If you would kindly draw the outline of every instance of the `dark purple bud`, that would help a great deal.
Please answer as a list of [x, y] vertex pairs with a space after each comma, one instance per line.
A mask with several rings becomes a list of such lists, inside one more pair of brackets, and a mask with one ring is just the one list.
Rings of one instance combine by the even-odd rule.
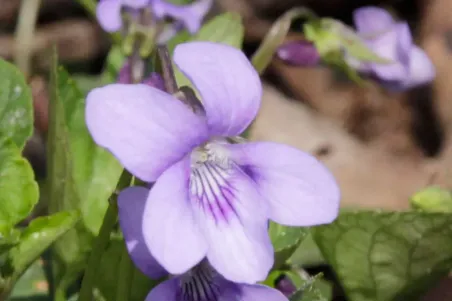
[[294, 41], [288, 42], [279, 47], [277, 51], [277, 56], [282, 60], [287, 63], [291, 65], [300, 66], [313, 66], [317, 65], [320, 61], [320, 56], [317, 50], [314, 45], [310, 42], [302, 40]]
[[157, 72], [152, 72], [149, 77], [145, 78], [142, 83], [156, 88], [161, 90], [165, 91], [165, 88], [164, 81], [160, 74], [156, 73]]
[[290, 278], [283, 274], [284, 275], [279, 276], [275, 282], [275, 288], [281, 292], [287, 297], [289, 297], [293, 295], [297, 290], [296, 286], [293, 283]]

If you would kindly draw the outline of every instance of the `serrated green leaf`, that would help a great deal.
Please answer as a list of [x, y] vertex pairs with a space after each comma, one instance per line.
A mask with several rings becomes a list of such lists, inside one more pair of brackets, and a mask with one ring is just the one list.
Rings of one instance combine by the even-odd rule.
[[452, 193], [448, 190], [443, 189], [438, 187], [431, 187], [423, 190], [413, 195], [410, 200], [412, 206], [417, 209], [429, 212], [435, 212], [452, 213]]
[[[240, 15], [235, 13], [227, 12], [217, 16], [205, 24], [203, 26], [196, 35], [192, 37], [189, 41], [207, 41], [226, 44], [241, 49], [244, 37], [244, 27]], [[179, 87], [188, 86], [192, 88], [196, 91], [196, 89], [192, 84], [175, 65], [175, 76]]]
[[85, 103], [84, 98], [74, 82], [63, 68], [59, 68], [58, 79], [58, 85], [59, 93], [65, 113], [65, 121], [68, 133], [69, 142], [69, 146], [71, 154], [73, 176], [80, 201], [80, 208], [82, 212], [82, 218], [86, 228], [90, 230], [95, 236], [98, 232], [108, 205], [108, 199], [114, 191], [121, 175], [123, 168], [112, 154], [95, 144], [87, 128], [85, 121]]
[[274, 268], [277, 269], [284, 265], [298, 247], [303, 240], [308, 234], [309, 232], [307, 228], [296, 227], [292, 227], [284, 226], [270, 221], [269, 235], [271, 239], [274, 248], [275, 258]]
[[21, 235], [19, 244], [12, 249], [11, 249], [9, 257], [11, 262], [12, 274], [11, 276], [12, 280], [17, 280], [33, 262], [35, 262], [48, 247], [69, 230], [73, 228], [79, 219], [79, 212], [61, 212], [59, 213], [45, 217], [40, 217], [33, 220]]
[[[99, 290], [103, 298], [109, 301], [119, 300], [142, 301], [150, 291], [158, 282], [150, 279], [134, 266], [127, 252], [123, 240], [115, 239], [111, 241], [109, 246], [103, 254], [98, 274], [96, 286]], [[128, 273], [124, 273], [126, 269]]]
[[448, 274], [452, 266], [452, 215], [440, 213], [408, 212], [396, 213], [371, 212], [343, 213], [335, 222], [329, 225], [316, 227], [314, 237], [326, 260], [331, 264], [344, 288], [348, 297], [353, 300], [377, 300], [416, 299], [442, 277]]
[[13, 65], [1, 59], [0, 60], [0, 76], [1, 80], [0, 87], [0, 131], [15, 143], [19, 150], [23, 148], [27, 139], [31, 136], [33, 129], [33, 112], [31, 92], [26, 82], [22, 73]]
[[314, 19], [316, 18], [315, 14], [311, 11], [303, 7], [296, 7], [291, 9], [285, 13], [275, 21], [270, 29], [267, 33], [260, 45], [258, 49], [253, 56], [251, 60], [253, 65], [259, 73], [262, 73], [267, 67], [270, 63], [274, 55], [280, 46], [284, 41], [286, 37], [289, 32], [292, 22], [296, 19], [303, 17], [310, 19]]
[[39, 197], [38, 186], [34, 179], [33, 171], [28, 161], [23, 158], [19, 149], [8, 137], [0, 134], [0, 233], [0, 237], [5, 237], [10, 233], [13, 226], [28, 216], [37, 202]]

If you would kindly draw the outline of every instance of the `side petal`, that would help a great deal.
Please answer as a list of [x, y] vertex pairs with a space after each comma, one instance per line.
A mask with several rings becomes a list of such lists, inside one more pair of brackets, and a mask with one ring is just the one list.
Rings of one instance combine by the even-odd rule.
[[146, 301], [176, 301], [177, 293], [180, 289], [179, 284], [179, 279], [177, 278], [172, 278], [170, 279], [165, 281], [161, 283], [152, 289], [147, 296], [145, 300]]
[[121, 9], [122, 4], [122, 0], [101, 0], [97, 6], [96, 11], [96, 16], [98, 21], [100, 25], [105, 31], [110, 32], [114, 32], [120, 30], [122, 26]]
[[242, 51], [224, 44], [207, 42], [190, 42], [177, 45], [174, 52], [174, 60], [176, 64], [197, 88], [201, 95], [203, 104], [206, 111], [208, 125], [212, 135], [227, 136], [234, 136], [240, 134], [248, 127], [255, 117], [260, 107], [262, 92], [262, 85], [258, 74]]
[[186, 5], [176, 5], [164, 0], [153, 0], [152, 3], [154, 13], [158, 18], [162, 18], [166, 16], [169, 16], [178, 21], [182, 22], [189, 32], [193, 34], [197, 32], [201, 26], [202, 21], [204, 17], [212, 6], [213, 0], [197, 0], [190, 4]]
[[367, 6], [365, 7], [359, 8], [354, 11], [353, 14], [354, 23], [359, 33], [368, 34], [382, 32], [388, 29], [394, 24], [394, 20], [392, 16], [385, 10], [381, 8], [372, 6]]
[[340, 196], [339, 188], [334, 178], [325, 166], [312, 156], [289, 146], [275, 143], [261, 142], [263, 143], [252, 143], [229, 145], [230, 156], [254, 181], [258, 187], [261, 195], [270, 203], [269, 217], [277, 223], [295, 226], [309, 226], [323, 224], [332, 222], [338, 215]]
[[403, 60], [409, 52], [405, 55], [401, 53], [401, 49], [399, 46], [399, 35], [398, 26], [393, 26], [392, 29], [379, 36], [372, 40], [367, 40], [367, 43], [374, 53], [381, 57], [393, 61], [389, 64], [378, 64], [376, 63], [370, 64], [372, 70], [379, 79], [386, 81], [403, 81], [407, 78], [409, 71], [409, 67], [406, 60]]
[[126, 169], [139, 178], [148, 182], [155, 181], [160, 174], [171, 165], [179, 160], [194, 147], [206, 140], [207, 136], [207, 128], [204, 120], [197, 116], [177, 99], [158, 89], [142, 84], [113, 84], [100, 88], [96, 88], [88, 94], [86, 104], [86, 122], [89, 130], [95, 142], [110, 151], [123, 165]]
[[189, 158], [185, 158], [172, 166], [164, 172], [154, 185], [149, 194], [144, 210], [143, 233], [145, 242], [152, 254], [165, 269], [172, 274], [182, 274], [194, 266], [205, 257], [207, 250], [207, 244], [202, 234], [195, 221], [188, 195], [188, 185], [190, 169], [190, 163]]
[[431, 82], [435, 78], [436, 74], [436, 70], [431, 60], [425, 52], [419, 47], [416, 46], [411, 49], [410, 64], [410, 75], [406, 82], [402, 85], [406, 88], [409, 88]]
[[244, 285], [240, 285], [241, 297], [240, 301], [288, 301], [287, 297], [285, 297], [282, 293], [275, 289], [267, 286], [261, 285], [248, 285], [242, 284]]
[[200, 167], [195, 171], [191, 181], [191, 199], [196, 219], [208, 243], [207, 259], [214, 269], [227, 279], [234, 282], [247, 283], [253, 283], [264, 280], [273, 264], [273, 248], [267, 232], [268, 222], [268, 209], [250, 179], [242, 171], [235, 169], [225, 169], [218, 165], [206, 164], [204, 167]]
[[166, 272], [151, 254], [144, 242], [144, 239], [142, 227], [144, 217], [143, 212], [147, 198], [149, 193], [149, 189], [142, 187], [129, 187], [121, 192], [118, 197], [118, 203], [119, 221], [121, 229], [123, 233], [127, 248], [132, 259], [136, 266], [146, 275], [154, 279], [160, 278], [166, 275]]

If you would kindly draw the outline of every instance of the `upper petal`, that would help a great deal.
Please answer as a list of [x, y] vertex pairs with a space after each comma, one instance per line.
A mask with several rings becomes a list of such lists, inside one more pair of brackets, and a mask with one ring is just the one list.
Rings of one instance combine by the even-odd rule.
[[260, 107], [262, 92], [262, 85], [258, 74], [242, 51], [224, 44], [207, 42], [190, 42], [177, 45], [174, 52], [174, 61], [179, 68], [191, 81], [196, 87], [202, 96], [202, 100], [207, 116], [207, 121], [212, 135], [229, 136], [238, 135], [248, 127], [255, 117]]
[[370, 33], [379, 32], [385, 31], [393, 25], [394, 20], [390, 14], [385, 10], [381, 8], [372, 6], [367, 6], [360, 8], [356, 9], [353, 13], [354, 22], [358, 32], [366, 34]]
[[270, 204], [269, 217], [277, 223], [296, 226], [308, 226], [329, 223], [337, 217], [339, 208], [340, 194], [339, 188], [334, 178], [325, 166], [312, 156], [289, 146], [275, 143], [264, 142], [229, 145], [230, 157], [247, 172], [257, 185], [262, 196], [267, 199]]
[[177, 293], [180, 288], [180, 283], [178, 278], [176, 277], [177, 278], [172, 278], [161, 283], [152, 289], [147, 296], [145, 300], [146, 301], [176, 301], [176, 299]]
[[207, 13], [212, 5], [213, 0], [199, 0], [187, 5], [177, 5], [164, 0], [153, 0], [152, 4], [154, 13], [157, 17], [162, 18], [166, 16], [169, 16], [177, 20], [182, 22], [189, 32], [194, 33], [198, 31], [201, 26], [202, 21], [204, 17]]
[[112, 32], [117, 31], [121, 28], [122, 24], [121, 12], [122, 0], [101, 0], [97, 6], [96, 11], [96, 16], [99, 23], [104, 30], [108, 32]]
[[191, 179], [191, 200], [196, 219], [208, 243], [207, 259], [216, 270], [227, 279], [235, 282], [252, 283], [264, 280], [273, 264], [273, 249], [267, 232], [268, 222], [268, 214], [266, 205], [246, 175], [238, 169], [224, 167], [213, 162], [206, 162], [195, 170]]
[[107, 149], [134, 175], [148, 182], [155, 181], [162, 172], [185, 155], [194, 147], [206, 140], [207, 136], [207, 128], [204, 120], [197, 116], [177, 99], [158, 89], [142, 84], [114, 84], [92, 90], [87, 96], [86, 109], [86, 123], [91, 134], [96, 143]]
[[132, 259], [135, 264], [143, 273], [152, 278], [155, 279], [165, 276], [167, 273], [155, 259], [151, 254], [144, 242], [143, 231], [142, 226], [144, 217], [143, 212], [147, 198], [149, 193], [149, 189], [142, 187], [129, 187], [121, 192], [118, 197], [118, 201], [119, 221], [121, 229], [123, 233], [127, 248]]
[[143, 232], [145, 242], [152, 254], [163, 267], [169, 272], [173, 274], [182, 274], [194, 266], [205, 257], [207, 250], [207, 245], [203, 235], [195, 221], [188, 195], [189, 169], [190, 169], [188, 157], [175, 164], [166, 170], [156, 182], [150, 192], [144, 210]]

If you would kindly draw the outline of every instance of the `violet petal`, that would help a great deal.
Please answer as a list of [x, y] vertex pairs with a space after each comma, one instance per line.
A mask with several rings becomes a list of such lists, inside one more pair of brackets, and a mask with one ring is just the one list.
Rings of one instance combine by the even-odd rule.
[[100, 25], [105, 31], [109, 32], [113, 32], [117, 31], [121, 28], [122, 24], [121, 12], [122, 0], [101, 0], [97, 6], [96, 11], [96, 16], [98, 21]]
[[232, 136], [240, 134], [248, 127], [255, 117], [259, 109], [262, 95], [262, 85], [258, 74], [242, 51], [224, 44], [208, 42], [191, 42], [180, 44], [176, 47], [174, 53], [174, 61], [179, 68], [191, 81], [201, 94], [204, 107], [206, 111], [208, 124], [211, 135], [226, 136]]
[[142, 227], [143, 219], [144, 219], [143, 212], [147, 198], [149, 193], [149, 189], [142, 187], [128, 187], [119, 194], [118, 199], [119, 222], [121, 227], [129, 254], [137, 267], [146, 275], [154, 279], [160, 278], [166, 275], [167, 273], [153, 257], [144, 242]]
[[255, 182], [261, 194], [270, 204], [269, 218], [280, 224], [296, 226], [310, 226], [329, 223], [333, 221], [338, 215], [340, 196], [339, 188], [333, 176], [325, 166], [314, 157], [297, 149], [281, 144], [266, 142], [239, 144], [229, 146], [230, 158], [245, 169]]
[[180, 159], [198, 145], [207, 139], [207, 132], [206, 125], [203, 119], [197, 116], [181, 102], [165, 92], [143, 84], [112, 84], [101, 88], [94, 89], [88, 94], [86, 104], [86, 122], [89, 130], [95, 142], [108, 150], [133, 174], [139, 178], [148, 182], [155, 181], [162, 172]]
[[358, 32], [364, 34], [380, 33], [389, 29], [394, 24], [394, 20], [392, 16], [385, 10], [381, 8], [372, 6], [367, 6], [356, 9], [353, 13], [354, 22]]
[[188, 184], [190, 172], [190, 159], [187, 157], [166, 170], [156, 182], [150, 192], [144, 211], [143, 231], [145, 242], [152, 254], [163, 267], [169, 272], [173, 274], [182, 274], [200, 262], [206, 255], [208, 246], [204, 237], [195, 220], [191, 207], [188, 195]]

